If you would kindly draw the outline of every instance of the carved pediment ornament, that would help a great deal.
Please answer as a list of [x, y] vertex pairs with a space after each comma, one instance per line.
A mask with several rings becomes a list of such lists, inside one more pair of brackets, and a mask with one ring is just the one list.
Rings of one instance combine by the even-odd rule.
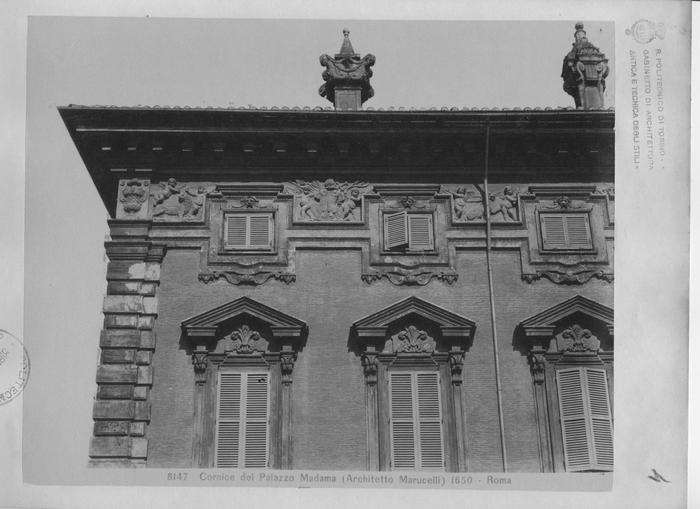
[[260, 334], [256, 331], [251, 330], [247, 325], [244, 325], [232, 333], [230, 337], [233, 343], [232, 347], [238, 354], [252, 354], [256, 349], [256, 344], [261, 338]]
[[571, 328], [567, 329], [561, 334], [564, 341], [564, 346], [562, 350], [572, 352], [581, 352], [592, 351], [594, 352], [598, 350], [598, 343], [589, 330], [583, 328], [578, 325], [573, 325]]
[[426, 332], [411, 325], [401, 332], [395, 337], [399, 340], [394, 344], [394, 352], [399, 353], [405, 352], [410, 353], [428, 352], [432, 350], [432, 346], [428, 341], [428, 336]]

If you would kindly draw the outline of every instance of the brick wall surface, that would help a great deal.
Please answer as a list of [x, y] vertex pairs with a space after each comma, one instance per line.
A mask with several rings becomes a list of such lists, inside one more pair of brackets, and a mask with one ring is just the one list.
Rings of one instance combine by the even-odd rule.
[[[366, 421], [364, 379], [360, 359], [355, 352], [349, 334], [353, 322], [405, 298], [414, 295], [476, 321], [475, 340], [466, 355], [463, 375], [467, 423], [468, 463], [470, 471], [501, 471], [502, 464], [485, 253], [477, 251], [458, 251], [459, 280], [451, 286], [436, 280], [423, 287], [396, 286], [383, 279], [370, 285], [360, 281], [360, 251], [299, 251], [296, 255], [297, 281], [289, 286], [274, 280], [260, 286], [236, 286], [220, 281], [206, 285], [197, 280], [199, 257], [198, 250], [170, 250], [163, 261], [156, 332], [160, 341], [153, 358], [152, 420], [149, 429], [149, 466], [189, 466], [191, 452], [194, 378], [191, 360], [181, 343], [180, 323], [187, 318], [245, 295], [307, 322], [309, 335], [295, 365], [293, 377], [293, 463], [295, 469], [366, 469]], [[540, 468], [531, 376], [526, 351], [515, 334], [518, 322], [578, 293], [612, 307], [612, 285], [595, 279], [581, 286], [556, 285], [544, 279], [530, 284], [521, 281], [519, 251], [493, 251], [493, 265], [504, 412], [509, 470], [515, 472], [538, 472]]]

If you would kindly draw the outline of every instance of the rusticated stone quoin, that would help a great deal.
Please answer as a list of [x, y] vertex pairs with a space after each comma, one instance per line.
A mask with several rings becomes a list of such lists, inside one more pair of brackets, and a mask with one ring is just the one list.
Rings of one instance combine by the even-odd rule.
[[111, 220], [112, 240], [105, 243], [107, 255], [110, 259], [107, 270], [108, 285], [103, 307], [105, 317], [103, 330], [100, 335], [101, 356], [96, 375], [98, 387], [93, 409], [94, 435], [90, 445], [90, 465], [104, 467], [145, 466], [147, 455], [147, 425], [150, 419], [149, 389], [153, 382], [152, 354], [155, 348], [155, 333], [153, 329], [158, 310], [156, 293], [160, 277], [160, 263], [164, 250], [145, 240], [148, 233], [148, 221], [143, 221], [145, 206], [138, 208], [139, 201], [134, 196], [141, 196], [144, 184], [126, 183], [127, 188], [133, 196], [125, 198], [120, 185], [120, 201], [126, 208], [118, 206], [117, 220]]

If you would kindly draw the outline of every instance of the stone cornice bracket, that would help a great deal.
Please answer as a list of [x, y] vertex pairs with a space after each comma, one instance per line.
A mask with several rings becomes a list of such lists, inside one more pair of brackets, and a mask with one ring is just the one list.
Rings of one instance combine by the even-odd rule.
[[376, 385], [377, 381], [378, 365], [377, 352], [371, 351], [367, 351], [362, 354], [362, 364], [364, 372], [365, 377], [365, 381], [367, 385]]
[[534, 348], [531, 353], [530, 351], [529, 358], [531, 366], [531, 371], [533, 375], [533, 379], [536, 384], [543, 384], [545, 380], [545, 366], [546, 360], [544, 354], [544, 350], [538, 348]]
[[206, 373], [208, 361], [208, 351], [201, 347], [193, 352], [192, 357], [195, 375], [195, 380], [196, 384], [204, 384], [206, 381]]
[[462, 385], [463, 381], [462, 374], [463, 370], [464, 358], [464, 350], [459, 349], [449, 352], [449, 361], [451, 376], [451, 380], [453, 385]]
[[282, 378], [282, 383], [285, 385], [292, 385], [292, 375], [294, 366], [297, 356], [297, 351], [285, 350], [280, 353], [280, 363]]
[[564, 91], [573, 97], [577, 108], [588, 109], [595, 109], [604, 108], [605, 79], [609, 73], [608, 60], [600, 50], [588, 41], [583, 23], [579, 22], [575, 26], [575, 41], [572, 45], [572, 50], [565, 56], [561, 75], [564, 82]]
[[326, 68], [322, 75], [325, 82], [319, 89], [319, 95], [334, 103], [335, 109], [361, 109], [364, 102], [374, 96], [374, 91], [370, 84], [372, 73], [370, 67], [375, 64], [376, 58], [370, 53], [363, 58], [354, 52], [349, 39], [349, 30], [343, 29], [344, 38], [340, 53], [331, 58], [327, 53], [319, 58], [320, 64]]

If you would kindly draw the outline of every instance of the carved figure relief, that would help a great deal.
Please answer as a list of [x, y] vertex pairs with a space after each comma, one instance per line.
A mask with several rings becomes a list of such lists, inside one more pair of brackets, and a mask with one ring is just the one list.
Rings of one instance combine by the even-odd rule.
[[153, 201], [152, 206], [152, 216], [155, 221], [184, 221], [201, 220], [202, 213], [205, 203], [206, 196], [210, 194], [215, 190], [215, 186], [205, 186], [201, 185], [185, 189], [188, 185], [184, 183], [178, 183], [176, 179], [171, 178], [166, 182], [160, 182], [157, 188], [151, 191], [150, 195]]
[[357, 222], [362, 221], [362, 195], [367, 192], [368, 183], [358, 181], [351, 183], [345, 182], [341, 183], [328, 178], [325, 182], [316, 181], [308, 182], [301, 180], [290, 182], [296, 203], [295, 220], [300, 221], [352, 221]]
[[[484, 192], [480, 187], [475, 185], [476, 191], [468, 190], [464, 185], [453, 190], [443, 187], [440, 192], [452, 195], [452, 202], [453, 222], [463, 222], [485, 220], [484, 211]], [[507, 185], [501, 192], [489, 193], [488, 207], [491, 221], [510, 222], [519, 221], [519, 216], [517, 202], [521, 189]]]
[[120, 201], [123, 205], [124, 212], [129, 215], [135, 215], [141, 210], [143, 203], [148, 199], [148, 181], [140, 181], [135, 179], [128, 181], [123, 181], [120, 183], [121, 191]]

